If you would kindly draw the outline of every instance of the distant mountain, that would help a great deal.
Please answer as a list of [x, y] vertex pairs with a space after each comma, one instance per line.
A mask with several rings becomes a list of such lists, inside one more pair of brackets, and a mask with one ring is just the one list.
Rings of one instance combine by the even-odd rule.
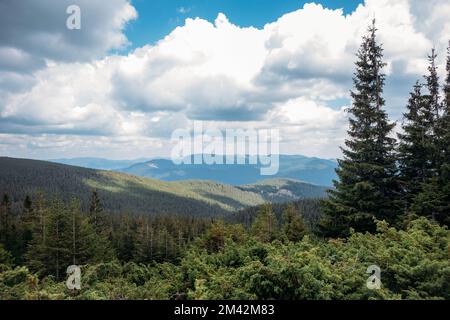
[[247, 164], [243, 165], [234, 164], [212, 165], [200, 164], [196, 165], [192, 164], [184, 164], [176, 165], [171, 160], [165, 159], [155, 159], [148, 161], [134, 164], [126, 168], [119, 169], [116, 171], [167, 181], [174, 181], [190, 179], [213, 180], [222, 183], [235, 185], [250, 184], [255, 183], [268, 178], [284, 178], [293, 179], [319, 185], [332, 186], [332, 180], [336, 178], [335, 169], [337, 165], [337, 161], [297, 155], [280, 155], [279, 160], [279, 172], [273, 176], [262, 176], [260, 173], [260, 166]]
[[7, 193], [12, 197], [14, 208], [19, 209], [26, 195], [34, 196], [40, 190], [51, 196], [57, 195], [67, 201], [74, 197], [81, 200], [83, 209], [87, 209], [92, 189], [97, 189], [106, 210], [113, 212], [121, 212], [126, 211], [138, 213], [159, 214], [186, 214], [208, 216], [224, 215], [237, 210], [267, 202], [283, 202], [307, 198], [325, 196], [326, 188], [292, 180], [274, 179], [260, 182], [255, 185], [233, 186], [210, 181], [193, 180], [169, 182], [135, 176], [116, 172], [91, 169], [43, 161], [0, 157], [0, 194]]
[[149, 159], [122, 160], [113, 160], [101, 158], [91, 157], [81, 157], [77, 158], [71, 158], [51, 159], [47, 161], [58, 163], [82, 167], [86, 168], [106, 170], [115, 170], [131, 166], [135, 164], [144, 162], [145, 161], [149, 161]]

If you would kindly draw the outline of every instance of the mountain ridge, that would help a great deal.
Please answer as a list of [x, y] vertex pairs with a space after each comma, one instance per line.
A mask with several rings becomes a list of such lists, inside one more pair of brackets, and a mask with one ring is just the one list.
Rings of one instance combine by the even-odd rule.
[[235, 185], [249, 184], [268, 179], [275, 178], [288, 178], [313, 184], [331, 187], [333, 180], [337, 178], [335, 171], [337, 165], [336, 161], [314, 157], [308, 157], [300, 155], [280, 155], [279, 160], [279, 169], [278, 173], [272, 176], [261, 176], [260, 169], [262, 165], [256, 164], [248, 164], [248, 160], [245, 165], [229, 164], [216, 164], [212, 165], [200, 164], [181, 164], [175, 165], [171, 160], [158, 158], [140, 163], [136, 163], [126, 168], [118, 169], [118, 171], [146, 177], [155, 178], [167, 181], [174, 181], [190, 179], [210, 179], [218, 182]]
[[76, 157], [74, 158], [61, 158], [44, 160], [42, 161], [46, 161], [63, 164], [82, 167], [87, 168], [105, 170], [115, 170], [120, 169], [131, 166], [134, 164], [153, 160], [149, 158], [127, 159], [117, 160], [98, 157]]
[[222, 183], [234, 185], [239, 185], [255, 183], [268, 179], [275, 178], [285, 178], [298, 180], [313, 184], [331, 187], [333, 180], [337, 178], [335, 171], [338, 163], [332, 159], [324, 159], [316, 157], [309, 157], [301, 155], [279, 155], [279, 170], [277, 174], [273, 176], [261, 176], [260, 169], [260, 165], [248, 164], [248, 158], [245, 165], [230, 164], [216, 165], [208, 165], [204, 164], [196, 165], [184, 164], [176, 165], [169, 159], [162, 157], [155, 157], [151, 159], [117, 160], [112, 160], [101, 158], [83, 158], [57, 159], [47, 160], [52, 162], [73, 165], [89, 168], [105, 170], [111, 170], [166, 181], [174, 181], [198, 179], [201, 180], [211, 180]]
[[38, 160], [23, 159], [0, 157], [0, 192], [11, 195], [15, 207], [19, 207], [26, 195], [35, 195], [39, 190], [51, 195], [60, 195], [64, 200], [68, 201], [73, 197], [80, 199], [83, 208], [87, 209], [92, 190], [96, 189], [103, 201], [106, 209], [112, 212], [129, 211], [152, 214], [188, 214], [214, 216], [225, 215], [231, 212], [266, 202], [284, 202], [298, 199], [325, 196], [326, 187], [316, 186], [302, 182], [278, 179], [274, 179], [255, 185], [234, 186], [211, 181], [196, 180], [176, 181], [169, 182], [126, 174], [119, 172], [92, 169]]

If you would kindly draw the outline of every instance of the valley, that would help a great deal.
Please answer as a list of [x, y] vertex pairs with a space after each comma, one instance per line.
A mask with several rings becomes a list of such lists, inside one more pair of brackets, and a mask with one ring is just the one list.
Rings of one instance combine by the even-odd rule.
[[49, 195], [55, 195], [68, 202], [72, 198], [80, 199], [82, 207], [86, 211], [93, 190], [97, 190], [106, 210], [110, 212], [130, 212], [150, 214], [173, 214], [203, 216], [222, 216], [234, 211], [268, 202], [279, 203], [308, 198], [320, 198], [325, 197], [327, 188], [290, 179], [273, 179], [260, 181], [255, 184], [236, 186], [205, 180], [164, 181], [113, 171], [99, 170], [35, 160], [0, 157], [0, 192], [11, 196], [13, 209], [19, 209], [26, 195], [33, 196], [39, 191]]

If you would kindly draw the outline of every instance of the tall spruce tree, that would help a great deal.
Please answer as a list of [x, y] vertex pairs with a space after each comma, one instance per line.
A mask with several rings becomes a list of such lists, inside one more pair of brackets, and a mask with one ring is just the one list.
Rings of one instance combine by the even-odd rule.
[[439, 112], [441, 107], [440, 102], [440, 97], [439, 90], [440, 92], [439, 80], [436, 63], [437, 54], [435, 53], [435, 49], [433, 48], [431, 53], [428, 57], [429, 64], [428, 68], [429, 74], [425, 76], [426, 83], [429, 91], [430, 101], [430, 108], [434, 113], [434, 118], [437, 119], [439, 118]]
[[426, 77], [430, 96], [435, 98], [430, 101], [430, 106], [435, 109], [434, 116], [433, 130], [434, 138], [433, 140], [435, 149], [433, 162], [434, 170], [434, 174], [427, 182], [423, 184], [423, 191], [416, 196], [413, 203], [412, 209], [415, 214], [426, 216], [441, 223], [450, 227], [450, 42], [447, 51], [446, 76], [443, 88], [443, 100], [440, 104], [439, 97], [439, 90], [436, 90], [439, 86], [436, 69], [434, 61], [436, 56], [433, 51], [430, 61], [429, 73]]
[[446, 75], [444, 87], [444, 104], [445, 102], [444, 108], [447, 115], [450, 115], [450, 42], [449, 40], [449, 45], [447, 49], [446, 71]]
[[442, 166], [450, 165], [450, 40], [449, 45], [447, 49], [446, 70], [446, 76], [444, 81], [443, 90], [443, 100], [441, 104], [441, 116], [438, 120], [436, 127], [437, 134], [439, 141], [439, 164]]
[[443, 114], [439, 123], [441, 144], [442, 148], [442, 164], [440, 170], [440, 182], [442, 197], [442, 210], [438, 211], [436, 219], [442, 224], [444, 224], [450, 227], [450, 41], [447, 49], [446, 72], [446, 76], [443, 91], [444, 95], [443, 106]]
[[403, 192], [404, 207], [405, 211], [408, 211], [414, 198], [422, 191], [423, 184], [429, 180], [433, 175], [433, 155], [435, 151], [432, 129], [434, 121], [433, 118], [433, 111], [431, 108], [430, 97], [421, 93], [422, 85], [416, 82], [408, 102], [407, 111], [404, 115], [404, 119], [402, 127], [403, 133], [398, 133], [399, 141], [398, 156], [400, 179]]
[[88, 214], [89, 218], [89, 222], [91, 223], [95, 230], [98, 234], [106, 232], [107, 226], [107, 220], [105, 215], [103, 211], [103, 206], [102, 204], [99, 196], [97, 190], [93, 190], [91, 196], [90, 205]]
[[385, 64], [382, 60], [383, 50], [381, 46], [377, 45], [375, 19], [368, 29], [368, 35], [364, 36], [361, 46], [357, 54], [356, 71], [353, 80], [355, 89], [351, 93], [353, 103], [349, 111], [351, 115], [350, 119], [349, 138], [345, 142], [346, 148], [342, 148], [344, 157], [338, 161], [339, 165], [336, 171], [340, 180], [334, 182], [335, 189], [329, 192], [329, 197], [323, 204], [324, 217], [321, 222], [320, 228], [324, 236], [348, 236], [351, 227], [357, 231], [375, 232], [375, 223], [373, 218], [394, 222], [399, 212], [398, 204], [399, 192], [396, 163], [394, 155], [395, 139], [389, 136], [395, 124], [388, 121], [388, 117], [383, 108], [385, 101], [382, 96], [385, 79], [382, 69]]
[[442, 133], [441, 138], [442, 136], [443, 156], [444, 162], [446, 165], [450, 165], [450, 40], [449, 45], [447, 49], [446, 72], [446, 76], [443, 91], [444, 91], [443, 110], [443, 114], [440, 122], [440, 126]]
[[29, 245], [26, 256], [28, 265], [32, 270], [44, 275], [51, 274], [60, 279], [65, 275], [65, 271], [69, 265], [76, 264], [85, 264], [111, 260], [113, 254], [108, 245], [106, 238], [96, 234], [87, 217], [80, 212], [80, 206], [78, 201], [72, 200], [69, 205], [65, 205], [60, 199], [55, 198], [48, 207], [42, 199], [37, 200], [33, 209], [34, 220], [32, 230], [32, 239]]
[[98, 262], [108, 261], [113, 257], [113, 253], [107, 240], [103, 234], [98, 234], [89, 220], [85, 215], [81, 213], [80, 205], [79, 201], [72, 199], [72, 200], [67, 207], [66, 212], [67, 212], [65, 222], [68, 229], [65, 240], [65, 247], [69, 249], [66, 259], [74, 264], [82, 264]]
[[428, 69], [428, 74], [424, 76], [428, 90], [428, 96], [429, 102], [427, 110], [430, 113], [429, 118], [429, 125], [428, 130], [431, 137], [431, 146], [434, 150], [430, 150], [433, 171], [434, 175], [438, 174], [440, 165], [442, 164], [441, 154], [440, 149], [442, 148], [440, 138], [441, 134], [439, 126], [441, 110], [440, 95], [440, 89], [439, 80], [436, 63], [437, 53], [436, 55], [434, 47], [428, 57], [429, 64]]
[[9, 243], [11, 235], [11, 219], [12, 221], [11, 212], [11, 201], [9, 195], [5, 193], [2, 198], [2, 199], [0, 203], [0, 242], [4, 245], [7, 250], [10, 250], [9, 245], [11, 243]]
[[39, 192], [33, 204], [32, 213], [32, 217], [28, 223], [28, 227], [30, 230], [32, 239], [28, 245], [28, 249], [25, 257], [28, 267], [39, 274], [49, 274], [52, 270], [48, 267], [54, 265], [48, 249], [48, 229], [50, 213], [47, 203], [47, 201], [43, 193]]
[[155, 239], [154, 232], [153, 228], [149, 222], [148, 217], [140, 217], [137, 222], [137, 230], [134, 249], [134, 259], [141, 263], [150, 263], [153, 259], [155, 248]]

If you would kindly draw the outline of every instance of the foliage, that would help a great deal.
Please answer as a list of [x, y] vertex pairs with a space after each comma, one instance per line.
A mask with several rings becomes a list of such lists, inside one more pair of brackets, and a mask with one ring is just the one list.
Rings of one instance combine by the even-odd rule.
[[417, 82], [414, 87], [413, 92], [410, 93], [410, 98], [407, 107], [407, 111], [404, 115], [403, 129], [404, 133], [398, 134], [400, 141], [398, 152], [400, 178], [404, 196], [405, 208], [409, 209], [413, 200], [421, 191], [424, 183], [433, 176], [433, 156], [434, 152], [433, 133], [433, 111], [431, 110], [430, 97], [422, 94], [422, 86]]
[[305, 228], [302, 215], [297, 210], [294, 205], [290, 204], [283, 212], [283, 233], [286, 238], [290, 241], [296, 242], [302, 239], [305, 234]]
[[279, 228], [277, 219], [273, 212], [271, 204], [266, 204], [261, 206], [260, 210], [252, 226], [252, 235], [256, 237], [259, 240], [263, 242], [270, 242], [278, 236]]
[[428, 217], [450, 227], [450, 154], [449, 150], [450, 140], [450, 108], [449, 104], [450, 76], [450, 46], [448, 52], [446, 69], [447, 73], [443, 87], [443, 100], [441, 100], [439, 79], [437, 73], [436, 56], [434, 49], [429, 57], [428, 75], [425, 76], [428, 93], [416, 105], [409, 103], [409, 111], [406, 115], [407, 119], [412, 120], [405, 128], [406, 134], [399, 136], [401, 140], [399, 152], [400, 166], [402, 173], [402, 178], [404, 186], [404, 200], [407, 204], [405, 209], [415, 214]]
[[349, 111], [351, 115], [349, 120], [350, 128], [348, 132], [349, 138], [345, 142], [346, 148], [342, 149], [345, 158], [338, 160], [339, 166], [336, 171], [339, 178], [335, 183], [335, 190], [330, 190], [329, 199], [324, 201], [323, 205], [324, 217], [321, 225], [323, 234], [327, 236], [348, 236], [351, 227], [358, 231], [374, 231], [376, 227], [372, 218], [384, 219], [390, 222], [394, 222], [398, 213], [398, 194], [399, 188], [396, 175], [396, 160], [394, 156], [395, 139], [389, 136], [395, 124], [388, 121], [387, 112], [383, 109], [385, 102], [382, 96], [385, 79], [382, 69], [386, 64], [382, 61], [383, 50], [376, 40], [375, 20], [363, 40], [357, 55], [356, 70], [354, 80], [354, 89], [351, 93], [353, 104]]
[[[8, 253], [0, 247], [0, 299], [450, 299], [450, 232], [445, 228], [424, 218], [410, 218], [402, 231], [389, 226], [386, 222], [377, 221], [377, 232], [373, 234], [352, 232], [348, 239], [320, 239], [307, 234], [298, 242], [288, 241], [282, 232], [272, 241], [248, 234], [242, 226], [215, 221], [180, 253], [178, 263], [149, 261], [145, 264], [132, 261], [123, 261], [114, 258], [82, 265], [82, 287], [80, 291], [70, 291], [66, 287], [63, 279], [58, 280], [54, 274], [38, 275], [25, 266], [14, 266]], [[369, 275], [365, 272], [369, 265], [378, 265], [381, 269], [381, 290], [371, 290], [365, 285]], [[142, 217], [129, 218], [138, 223], [142, 222]], [[286, 230], [286, 225], [282, 224], [282, 229]]]

